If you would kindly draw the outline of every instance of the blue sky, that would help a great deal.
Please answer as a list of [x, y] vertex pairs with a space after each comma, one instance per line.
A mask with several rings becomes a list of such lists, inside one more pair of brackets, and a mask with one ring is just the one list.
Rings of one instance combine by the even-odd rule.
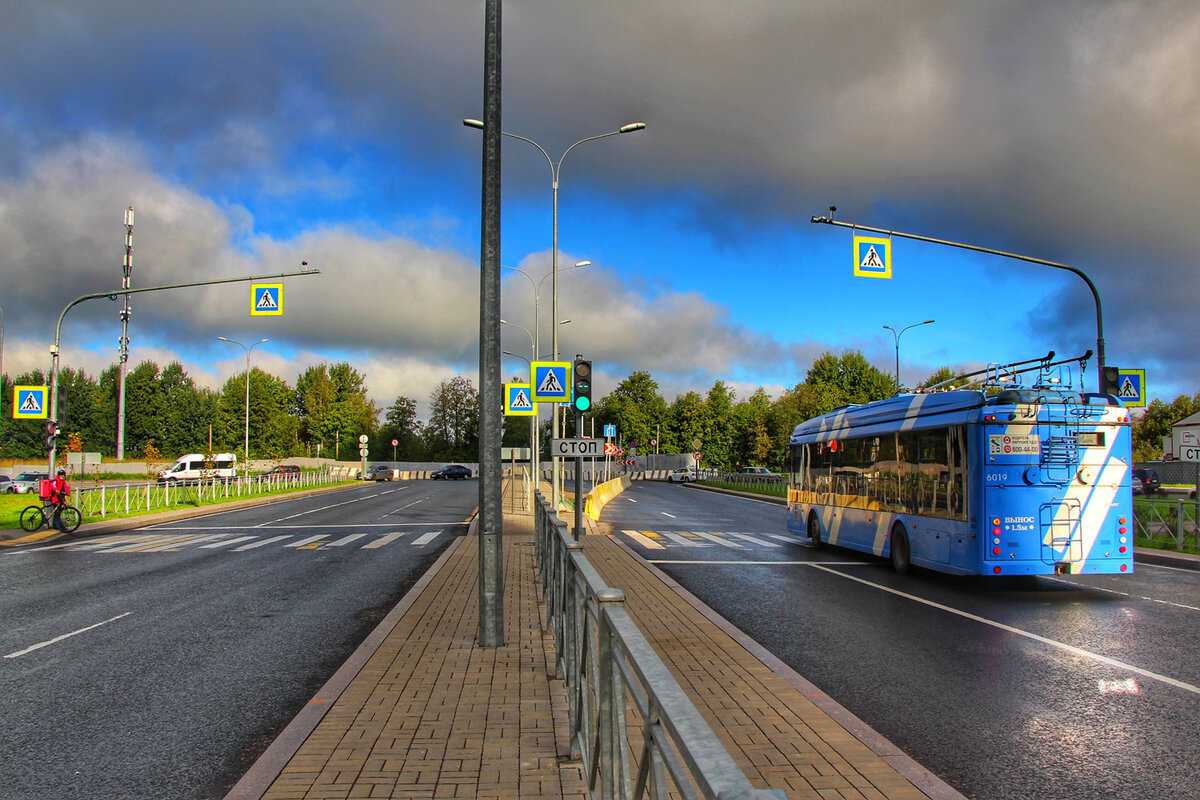
[[[774, 0], [743, 2], [507, 0], [503, 7], [502, 128], [538, 141], [556, 160], [574, 141], [640, 121], [646, 130], [579, 145], [562, 162], [559, 225], [560, 267], [590, 259], [590, 267], [560, 273], [561, 354], [593, 357], [600, 396], [635, 369], [650, 370], [667, 398], [725, 379], [744, 397], [760, 386], [775, 395], [798, 382], [821, 353], [857, 349], [884, 372], [894, 366], [894, 328], [934, 318], [901, 338], [901, 380], [915, 383], [941, 366], [961, 368], [1095, 348], [1092, 295], [1075, 275], [984, 255], [896, 238], [891, 281], [853, 277], [851, 231], [809, 223], [836, 203], [838, 219], [1006, 250], [1076, 265], [1094, 278], [1103, 300], [1108, 363], [1146, 369], [1148, 395], [1167, 399], [1199, 390], [1196, 188], [1200, 181], [1200, 11], [1190, 2], [829, 3]], [[363, 372], [381, 408], [403, 393], [424, 403], [438, 380], [477, 371], [481, 134], [461, 120], [482, 115], [482, 1], [199, 3], [9, 1], [0, 6], [0, 261], [6, 373], [48, 366], [54, 318], [74, 296], [120, 285], [124, 207], [136, 206], [134, 286], [288, 271], [307, 261], [323, 275], [287, 281], [284, 318], [249, 318], [245, 286], [134, 296], [131, 359], [180, 360], [199, 383], [216, 387], [245, 365], [242, 351], [215, 339], [272, 340], [254, 351], [254, 363], [291, 381], [309, 364], [347, 359]], [[550, 269], [551, 195], [547, 160], [526, 142], [503, 140], [502, 262], [540, 278]], [[96, 300], [71, 312], [63, 329], [63, 363], [97, 373], [116, 359], [117, 306]], [[502, 314], [532, 328], [532, 291], [522, 277], [506, 272]], [[527, 334], [508, 327], [503, 348], [528, 353]], [[550, 280], [542, 284], [542, 324], [550, 323]]]

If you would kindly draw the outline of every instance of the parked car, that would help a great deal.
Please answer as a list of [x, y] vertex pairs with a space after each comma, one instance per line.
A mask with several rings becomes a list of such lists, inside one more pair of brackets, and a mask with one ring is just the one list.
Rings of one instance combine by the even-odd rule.
[[368, 468], [363, 480], [382, 481], [391, 481], [394, 477], [394, 471], [392, 467], [385, 465], [373, 465]]
[[472, 477], [472, 470], [462, 465], [452, 464], [443, 467], [433, 472], [430, 477], [435, 480], [444, 479], [448, 480], [465, 479]]
[[278, 465], [266, 471], [258, 474], [253, 477], [256, 482], [277, 481], [283, 481], [298, 478], [300, 474], [300, 468], [296, 465]]
[[668, 482], [679, 482], [683, 483], [692, 482], [698, 480], [698, 474], [695, 469], [687, 468], [672, 470], [667, 477]]
[[4, 475], [0, 475], [0, 493], [9, 494], [16, 493], [13, 484], [13, 480], [11, 476]]
[[759, 467], [744, 467], [739, 470], [739, 475], [753, 478], [757, 478], [769, 481], [778, 481], [782, 480], [782, 476], [771, 471], [765, 467], [757, 466]]
[[11, 487], [4, 491], [14, 493], [38, 493], [40, 481], [48, 479], [48, 473], [24, 472], [17, 475], [12, 481]]
[[1140, 480], [1141, 486], [1141, 492], [1135, 489], [1134, 494], [1155, 495], [1161, 493], [1161, 481], [1155, 469], [1135, 468], [1132, 471], [1133, 477]]
[[1135, 474], [1131, 477], [1132, 493], [1134, 495], [1142, 495], [1144, 492], [1144, 487], [1142, 479]]

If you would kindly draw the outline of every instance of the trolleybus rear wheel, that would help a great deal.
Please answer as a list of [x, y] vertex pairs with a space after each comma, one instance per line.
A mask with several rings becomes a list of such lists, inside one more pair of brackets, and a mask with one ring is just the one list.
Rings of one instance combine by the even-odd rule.
[[908, 572], [911, 565], [911, 556], [908, 536], [903, 526], [898, 524], [892, 528], [891, 539], [891, 559], [893, 567], [897, 573], [902, 575]]
[[821, 544], [819, 519], [815, 513], [810, 513], [807, 524], [807, 530], [811, 546], [820, 548]]

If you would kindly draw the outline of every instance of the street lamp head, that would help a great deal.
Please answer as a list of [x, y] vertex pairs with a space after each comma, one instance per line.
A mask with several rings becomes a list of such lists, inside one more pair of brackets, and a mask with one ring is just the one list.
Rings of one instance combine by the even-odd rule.
[[575, 263], [572, 267], [579, 268], [589, 266], [592, 262], [589, 260], [583, 260]]
[[921, 324], [930, 324], [935, 322], [935, 320], [931, 319], [922, 322]]
[[223, 341], [232, 343], [232, 340], [229, 339], [223, 336], [218, 336], [217, 339]]
[[619, 133], [626, 133], [638, 131], [645, 129], [646, 127], [645, 123], [639, 122], [631, 123], [623, 126], [619, 129]]
[[484, 126], [482, 121], [475, 119], [467, 118], [463, 120], [464, 127], [465, 126], [483, 130]]

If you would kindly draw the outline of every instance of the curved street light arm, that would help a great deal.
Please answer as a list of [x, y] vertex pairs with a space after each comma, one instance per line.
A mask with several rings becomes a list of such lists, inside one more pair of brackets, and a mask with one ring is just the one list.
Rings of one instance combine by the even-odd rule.
[[835, 220], [830, 216], [814, 216], [809, 220], [815, 224], [825, 224], [882, 234], [888, 236], [908, 239], [947, 246], [1009, 258], [1071, 272], [1081, 278], [1087, 285], [1093, 297], [1096, 309], [1097, 343], [1096, 353], [1100, 390], [1103, 391], [1103, 370], [1106, 365], [1103, 328], [1103, 320], [1101, 300], [1097, 288], [1088, 275], [1078, 268], [1067, 264], [975, 245], [885, 229]]

